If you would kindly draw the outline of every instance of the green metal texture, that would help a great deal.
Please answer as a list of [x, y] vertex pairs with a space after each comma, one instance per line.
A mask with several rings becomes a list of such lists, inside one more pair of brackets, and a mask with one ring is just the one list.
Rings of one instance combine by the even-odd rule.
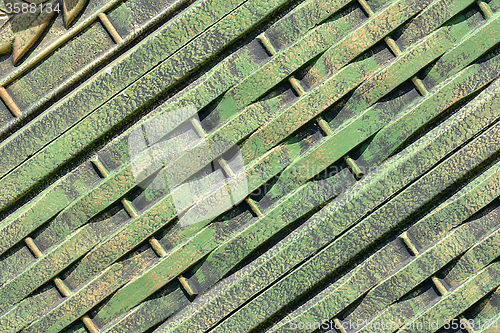
[[500, 0], [0, 0], [0, 333], [132, 333], [389, 332], [500, 333], [500, 79]]

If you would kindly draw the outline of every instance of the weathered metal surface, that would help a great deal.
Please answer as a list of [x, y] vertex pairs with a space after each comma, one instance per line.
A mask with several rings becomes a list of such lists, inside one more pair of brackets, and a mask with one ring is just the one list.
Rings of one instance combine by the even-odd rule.
[[50, 0], [0, 0], [0, 332], [163, 332], [499, 332], [500, 180], [500, 1], [446, 0]]

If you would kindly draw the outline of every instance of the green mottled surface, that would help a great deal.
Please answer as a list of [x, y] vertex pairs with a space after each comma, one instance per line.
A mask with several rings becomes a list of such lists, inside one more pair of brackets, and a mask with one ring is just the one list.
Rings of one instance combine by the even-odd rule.
[[500, 0], [444, 0], [154, 0], [59, 0], [61, 13], [7, 17], [9, 1], [0, 1], [0, 87], [4, 88], [0, 102], [0, 332], [130, 333], [241, 332], [430, 332], [449, 333], [500, 332], [500, 279], [498, 261], [500, 254]]

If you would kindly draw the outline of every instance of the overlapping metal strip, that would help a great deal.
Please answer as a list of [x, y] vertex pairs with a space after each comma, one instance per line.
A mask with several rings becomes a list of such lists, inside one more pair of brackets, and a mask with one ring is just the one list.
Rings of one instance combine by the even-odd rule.
[[499, 231], [500, 221], [500, 122], [500, 1], [444, 0], [176, 0], [51, 1], [65, 10], [45, 17], [42, 6], [39, 16], [21, 21], [19, 14], [10, 13], [14, 0], [0, 4], [0, 210], [0, 332], [180, 332], [497, 332], [500, 315]]

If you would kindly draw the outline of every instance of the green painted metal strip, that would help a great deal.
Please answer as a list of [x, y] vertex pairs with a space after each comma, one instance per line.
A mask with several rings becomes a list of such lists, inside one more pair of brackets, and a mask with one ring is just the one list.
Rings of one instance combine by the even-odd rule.
[[[360, 305], [344, 320], [355, 322], [359, 319], [365, 321], [373, 316], [373, 311], [380, 310], [384, 308], [406, 292], [414, 287], [469, 247], [483, 236], [488, 233], [490, 229], [499, 223], [494, 219], [471, 221], [448, 234], [444, 232], [440, 233], [443, 238], [419, 255], [413, 261], [389, 278], [379, 284], [369, 292]], [[291, 320], [298, 322], [320, 322], [325, 318], [331, 318], [364, 292], [370, 287], [355, 293], [354, 289], [361, 284], [358, 281], [357, 285], [349, 287], [348, 291], [337, 291], [327, 294], [321, 300], [298, 315], [289, 317], [271, 331], [284, 331]], [[476, 191], [484, 193], [494, 192], [488, 199], [492, 200], [498, 196], [500, 188], [497, 184], [500, 176], [499, 166], [492, 168], [468, 186], [471, 190], [468, 194], [469, 203], [474, 200], [486, 206], [487, 202], [483, 203], [484, 196], [478, 196]], [[378, 263], [377, 258], [383, 255], [390, 261], [394, 255], [398, 256], [398, 251], [392, 248], [391, 243], [384, 248], [385, 254], [377, 253], [364, 262], [363, 265], [373, 260], [376, 264], [365, 269], [376, 272], [381, 267], [386, 267]], [[493, 240], [486, 240], [491, 238], [495, 240], [499, 232], [496, 232], [472, 247], [465, 256], [469, 258], [469, 254], [475, 248], [483, 249], [489, 246]], [[474, 267], [478, 270], [490, 263], [496, 257], [494, 248], [488, 249], [490, 256], [481, 253], [485, 258], [483, 266], [473, 265], [468, 261], [468, 267]], [[426, 224], [426, 218], [415, 224], [421, 230], [431, 230], [436, 231]], [[401, 274], [406, 274], [405, 282], [400, 282]], [[349, 303], [340, 300], [346, 299], [346, 294], [351, 297]], [[389, 294], [385, 296], [379, 295], [380, 289]], [[370, 273], [365, 273], [360, 276], [364, 279]], [[478, 211], [482, 206], [476, 207], [473, 212]], [[418, 278], [419, 274], [427, 274], [423, 277]], [[424, 256], [433, 256], [433, 260]], [[430, 269], [430, 264], [437, 265]], [[390, 288], [384, 285], [390, 283]], [[394, 262], [399, 262], [397, 258]]]
[[[54, 109], [44, 113], [40, 120], [18, 132], [1, 145], [1, 153], [10, 156], [10, 164], [2, 164], [0, 175], [4, 175], [27, 156], [32, 155], [40, 145], [48, 143], [73, 125], [75, 120], [80, 119], [77, 114], [73, 114], [70, 118], [62, 117], [58, 123], [57, 127], [47, 127], [47, 123], [52, 117], [70, 110], [81, 110], [85, 112], [79, 117], [83, 117], [94, 111], [116, 94], [163, 61], [192, 40], [206, 29], [217, 22], [246, 1], [229, 1], [212, 0], [208, 1], [199, 1], [188, 10], [182, 14], [181, 19], [175, 20], [141, 43], [127, 54], [123, 55], [119, 61], [111, 66], [111, 74], [105, 71], [88, 83], [81, 89], [71, 95], [71, 98], [57, 104]], [[16, 154], [11, 150], [16, 148]], [[34, 141], [33, 136], [39, 139]], [[60, 121], [66, 118], [66, 122]], [[54, 132], [49, 132], [50, 128]], [[31, 141], [26, 139], [31, 137]]]
[[5, 251], [55, 215], [77, 198], [77, 196], [83, 194], [88, 184], [92, 184], [99, 179], [95, 173], [87, 168], [87, 165], [82, 165], [72, 173], [64, 176], [50, 187], [45, 190], [32, 200], [30, 204], [26, 205], [2, 221], [0, 225], [0, 253], [4, 253]]
[[355, 300], [361, 295], [377, 284], [396, 268], [408, 260], [410, 257], [405, 248], [398, 241], [393, 241], [382, 249], [328, 287], [309, 302], [303, 305], [269, 329], [269, 332], [285, 332], [290, 330], [294, 324], [298, 326], [299, 322], [305, 323], [310, 322], [322, 322], [323, 320], [332, 318]]
[[6, 313], [0, 317], [0, 332], [4, 333], [17, 332], [38, 318], [39, 314], [31, 309], [38, 308], [43, 312], [49, 310], [56, 302], [60, 301], [60, 294], [53, 288], [33, 296], [28, 297], [13, 307]]
[[[416, 317], [399, 331], [404, 332], [422, 332], [418, 325], [413, 325], [413, 323], [420, 322], [422, 326], [426, 326], [426, 331], [431, 332], [435, 332], [441, 327], [445, 325], [448, 320], [457, 316], [491, 290], [500, 285], [499, 263], [494, 263], [484, 269], [469, 279], [463, 284], [451, 292], [440, 299], [436, 304], [431, 306]], [[439, 324], [435, 326], [430, 324], [435, 322]]]
[[[464, 135], [464, 139], [472, 136], [474, 131], [461, 131], [456, 127], [465, 126], [485, 126], [478, 123], [486, 119], [482, 116], [473, 116], [477, 112], [485, 115], [494, 110], [484, 105], [480, 108], [464, 109], [449, 120], [444, 131], [431, 131], [427, 136], [426, 145], [421, 144], [415, 147], [413, 152], [409, 151], [398, 159], [394, 159], [375, 175], [368, 176], [358, 184], [366, 183], [370, 185], [361, 191], [355, 187], [351, 190], [354, 195], [348, 196], [343, 196], [341, 200], [328, 205], [313, 217], [310, 222], [298, 229], [304, 231], [299, 238], [291, 238], [302, 241], [297, 244], [301, 249], [299, 258], [304, 258], [306, 247], [311, 246], [311, 251], [314, 251], [327, 241], [353, 223], [355, 219], [364, 215], [364, 211], [368, 211], [372, 205], [377, 205], [377, 201], [367, 201], [357, 207], [352, 207], [352, 202], [356, 202], [356, 197], [365, 193], [371, 198], [382, 196], [382, 198], [389, 196], [400, 186], [396, 184], [404, 184], [428, 168], [452, 147], [460, 144], [457, 133]], [[199, 324], [195, 325], [181, 325], [176, 327], [181, 331], [195, 331], [211, 324], [211, 320], [203, 315], [204, 309], [199, 309], [200, 313], [193, 313], [193, 316], [185, 319]], [[256, 280], [257, 285], [250, 288], [248, 282], [238, 285], [244, 289], [239, 291], [243, 295], [247, 292], [253, 293], [260, 289], [262, 285]], [[234, 305], [225, 303], [224, 309], [220, 303], [217, 312], [220, 316], [226, 311], [232, 311]], [[490, 100], [486, 91], [479, 100], [480, 104], [494, 101], [495, 99]], [[319, 243], [312, 242], [307, 238], [307, 234], [318, 234], [313, 238], [319, 240]], [[401, 173], [397, 171], [400, 167], [403, 170], [412, 170], [412, 173], [403, 173], [405, 178], [401, 180]], [[386, 180], [382, 181], [385, 177], [389, 177], [394, 184], [389, 188], [386, 184]], [[265, 275], [270, 274], [280, 274], [273, 268], [268, 268]], [[246, 298], [242, 295], [239, 299], [234, 298], [234, 302], [241, 302]], [[290, 259], [293, 252], [288, 251], [286, 255], [290, 264]], [[375, 182], [369, 182], [373, 179], [381, 181], [380, 186]], [[461, 117], [469, 118], [474, 121], [463, 121]], [[332, 225], [330, 221], [335, 218], [337, 225]], [[404, 166], [407, 162], [411, 165], [410, 169]], [[236, 296], [232, 291], [229, 300]], [[351, 203], [347, 205], [345, 200], [349, 198]], [[475, 146], [480, 146], [480, 142], [476, 142]], [[411, 159], [418, 159], [418, 164]], [[376, 189], [380, 194], [372, 192]], [[220, 297], [226, 298], [223, 293]], [[210, 308], [210, 303], [205, 306]], [[482, 124], [488, 124], [489, 120]], [[454, 139], [450, 141], [450, 135]], [[284, 294], [279, 297], [280, 301]], [[393, 167], [394, 171], [389, 172]], [[344, 251], [337, 251], [338, 254]], [[369, 188], [371, 192], [366, 192]]]
[[368, 146], [363, 155], [361, 163], [370, 165], [377, 164], [401, 146], [405, 139], [425, 127], [430, 121], [448, 108], [480, 89], [497, 77], [499, 69], [499, 58], [496, 56], [481, 63], [472, 65], [432, 90], [416, 104], [402, 111], [392, 120], [376, 135]]
[[55, 276], [67, 266], [81, 256], [97, 243], [97, 237], [89, 227], [83, 227], [74, 233], [65, 241], [52, 249], [46, 254], [37, 260], [18, 275], [9, 281], [0, 288], [0, 311], [2, 312], [12, 305], [19, 301], [43, 284]]
[[434, 84], [438, 84], [453, 75], [457, 73], [465, 66], [471, 63], [499, 42], [500, 18], [500, 14], [496, 14], [495, 16], [477, 29], [473, 31], [459, 42], [455, 47], [442, 56], [433, 68], [426, 74]]
[[[372, 244], [380, 237], [426, 203], [429, 199], [443, 190], [453, 182], [460, 178], [475, 166], [497, 151], [494, 147], [490, 150], [484, 147], [490, 144], [500, 129], [500, 124], [491, 130], [482, 140], [472, 143], [468, 150], [461, 151], [431, 172], [420, 179], [401, 194], [365, 219], [344, 234], [326, 248], [317, 256], [284, 278], [239, 310], [219, 326], [214, 328], [214, 332], [240, 332], [248, 330], [272, 315], [286, 304], [304, 292], [361, 251]], [[254, 282], [242, 281], [240, 287], [244, 286], [253, 291]], [[287, 258], [298, 252], [296, 248], [285, 252]], [[307, 238], [303, 237], [295, 246], [301, 244], [301, 248], [305, 247]], [[443, 174], [442, 169], [450, 170], [452, 165], [461, 165], [450, 172]], [[266, 268], [270, 270], [275, 270], [270, 262]], [[471, 159], [471, 154], [478, 157], [475, 161]], [[256, 282], [264, 283], [264, 281], [256, 279]], [[257, 274], [263, 274], [259, 269]], [[263, 308], [263, 303], [267, 304]], [[479, 157], [482, 153], [486, 154]]]

